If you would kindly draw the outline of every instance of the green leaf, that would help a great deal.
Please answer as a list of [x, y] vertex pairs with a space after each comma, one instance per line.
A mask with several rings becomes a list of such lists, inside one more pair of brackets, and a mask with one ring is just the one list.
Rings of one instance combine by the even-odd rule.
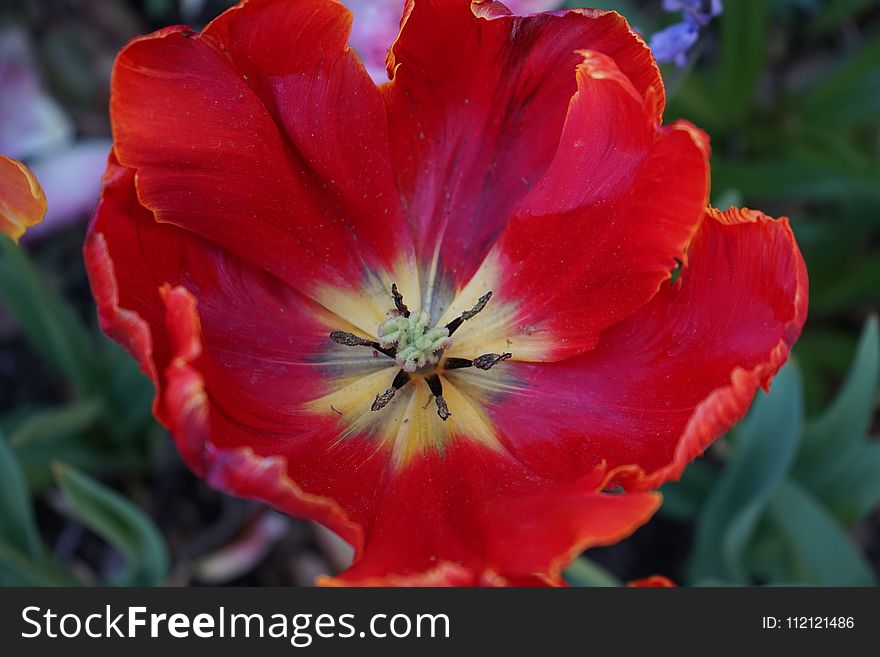
[[621, 586], [621, 582], [608, 571], [591, 560], [584, 557], [580, 557], [573, 562], [564, 572], [564, 577], [569, 584], [578, 587], [617, 587]]
[[739, 190], [733, 189], [725, 189], [714, 196], [712, 203], [712, 205], [718, 209], [723, 211], [733, 207], [740, 207], [745, 204], [744, 199]]
[[765, 513], [755, 529], [754, 533], [746, 554], [746, 567], [756, 582], [762, 584], [777, 584], [790, 581], [790, 558], [785, 540], [780, 534], [769, 514]]
[[748, 578], [743, 563], [744, 551], [769, 499], [788, 471], [796, 450], [803, 419], [803, 406], [800, 375], [791, 362], [776, 375], [770, 395], [759, 393], [748, 416], [739, 429], [732, 454], [717, 484], [699, 516], [689, 576], [693, 582], [713, 578], [746, 583]]
[[0, 539], [0, 585], [9, 586], [75, 586], [80, 583], [66, 572], [52, 559], [48, 558], [37, 561], [29, 559]]
[[78, 517], [83, 523], [125, 555], [127, 562], [125, 570], [113, 584], [132, 586], [157, 586], [164, 581], [168, 568], [168, 558], [167, 549], [160, 533], [146, 514], [128, 500], [82, 473], [68, 466], [58, 464], [55, 468], [56, 481]]
[[826, 2], [823, 9], [812, 22], [808, 32], [814, 36], [820, 36], [843, 27], [846, 22], [856, 19], [858, 15], [867, 11], [877, 0], [835, 0]]
[[11, 449], [6, 445], [6, 441], [0, 435], [0, 513], [0, 584], [7, 586], [71, 586], [77, 583], [47, 553], [40, 538], [29, 493], [20, 467]]
[[98, 355], [86, 329], [62, 300], [43, 285], [37, 272], [26, 254], [5, 235], [0, 235], [0, 299], [17, 319], [24, 333], [40, 354], [81, 392], [88, 392], [94, 384], [94, 364], [99, 362]]
[[675, 96], [668, 99], [669, 105], [667, 112], [668, 121], [688, 117], [703, 128], [715, 135], [724, 131], [727, 126], [725, 110], [719, 102], [715, 88], [712, 81], [693, 73], [682, 79]]
[[880, 198], [880, 187], [877, 183], [880, 171], [876, 165], [862, 169], [847, 167], [835, 163], [806, 161], [789, 157], [753, 158], [745, 162], [729, 160], [719, 153], [712, 158], [713, 185], [720, 189], [732, 188], [740, 191], [746, 199], [782, 200], [795, 201], [845, 201], [855, 199], [864, 199], [876, 203]]
[[824, 413], [807, 425], [804, 442], [795, 470], [795, 476], [822, 501], [841, 524], [851, 527], [880, 504], [880, 443], [868, 442], [867, 435], [877, 402], [877, 390], [880, 383], [880, 334], [877, 317], [871, 317], [866, 323], [847, 379], [834, 401]]
[[804, 120], [817, 126], [826, 126], [838, 132], [847, 125], [875, 119], [880, 108], [880, 39], [865, 38], [863, 47], [852, 55], [848, 53], [830, 69], [831, 73], [828, 78], [802, 97], [797, 100], [797, 108]]
[[836, 314], [845, 314], [860, 306], [875, 307], [880, 304], [880, 287], [876, 284], [880, 277], [880, 254], [871, 257], [854, 258], [843, 266], [838, 265], [837, 271], [831, 276], [827, 276], [816, 285], [816, 294], [811, 293], [811, 316], [818, 317]]
[[816, 498], [808, 491], [794, 482], [787, 481], [776, 490], [768, 507], [768, 515], [779, 532], [787, 547], [788, 557], [785, 561], [790, 571], [790, 581], [821, 586], [873, 586], [877, 583], [870, 566], [851, 540]]
[[804, 381], [806, 407], [808, 416], [817, 414], [825, 408], [826, 383], [828, 380], [843, 379], [854, 356], [859, 336], [853, 336], [849, 330], [836, 329], [830, 330], [813, 325], [808, 332], [801, 337], [795, 346], [794, 353], [798, 361]]
[[99, 419], [103, 411], [103, 402], [99, 399], [88, 398], [79, 400], [59, 408], [52, 408], [33, 414], [12, 433], [9, 440], [10, 446], [17, 449], [27, 445], [41, 442], [48, 443], [61, 439], [76, 435], [94, 425]]
[[877, 389], [880, 376], [880, 335], [877, 317], [873, 315], [867, 322], [863, 330], [852, 367], [843, 386], [835, 399], [825, 412], [806, 426], [802, 445], [795, 468], [796, 477], [811, 487], [823, 485], [838, 472], [854, 447], [860, 443], [866, 436], [876, 404]]
[[87, 444], [84, 440], [70, 439], [51, 442], [35, 442], [27, 444], [15, 451], [30, 489], [33, 493], [41, 492], [51, 487], [53, 483], [52, 464], [60, 461], [92, 473], [118, 472], [122, 470], [130, 471], [143, 464], [134, 463], [133, 458], [111, 450], [103, 449]]
[[30, 496], [22, 471], [12, 450], [8, 447], [4, 438], [0, 435], [0, 489], [0, 539], [12, 550], [16, 550], [23, 558], [42, 559], [45, 555], [37, 527]]
[[149, 378], [141, 372], [137, 364], [125, 350], [108, 339], [104, 341], [104, 360], [102, 376], [102, 396], [114, 421], [107, 424], [107, 428], [119, 444], [130, 442], [133, 435], [139, 435], [150, 430], [155, 423], [152, 413], [153, 385]]
[[836, 476], [813, 488], [813, 492], [828, 508], [842, 525], [849, 527], [855, 525], [880, 505], [880, 444], [876, 440], [868, 444], [860, 444], [854, 447], [840, 463]]
[[674, 519], [685, 521], [693, 520], [698, 514], [705, 501], [709, 498], [717, 475], [715, 470], [702, 461], [696, 461], [687, 467], [679, 481], [667, 483], [660, 489], [663, 496], [663, 503], [659, 512]]
[[721, 32], [721, 59], [719, 83], [717, 88], [719, 104], [724, 110], [728, 123], [735, 124], [746, 118], [763, 71], [767, 38], [768, 16], [768, 4], [766, 0], [750, 0], [746, 2], [734, 2], [726, 3], [724, 12], [720, 18]]

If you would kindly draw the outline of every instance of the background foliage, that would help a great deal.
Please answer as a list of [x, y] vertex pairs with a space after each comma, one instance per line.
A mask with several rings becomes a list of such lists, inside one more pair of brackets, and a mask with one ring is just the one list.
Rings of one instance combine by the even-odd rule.
[[[666, 501], [658, 517], [628, 540], [578, 560], [567, 573], [572, 584], [607, 586], [660, 572], [684, 584], [763, 584], [876, 585], [880, 560], [880, 443], [876, 440], [880, 342], [875, 312], [880, 302], [880, 6], [874, 0], [726, 0], [724, 14], [709, 27], [683, 67], [664, 69], [670, 100], [667, 118], [686, 117], [712, 134], [714, 204], [740, 204], [791, 217], [810, 271], [810, 317], [791, 363], [779, 374], [769, 395], [760, 394], [746, 420], [686, 471], [682, 481], [664, 487]], [[152, 391], [131, 360], [98, 332], [80, 256], [85, 216], [22, 250], [0, 238], [0, 583], [144, 585], [201, 583], [310, 584], [316, 573], [341, 568], [349, 556], [339, 542], [313, 526], [213, 492], [189, 475], [150, 413]], [[42, 82], [73, 118], [78, 139], [106, 137], [109, 69], [115, 52], [128, 38], [165, 25], [186, 22], [197, 28], [230, 3], [205, 0], [80, 0], [4, 3], [0, 25], [23, 26], [36, 46]], [[671, 22], [658, 1], [593, 3], [622, 11], [646, 35]]]

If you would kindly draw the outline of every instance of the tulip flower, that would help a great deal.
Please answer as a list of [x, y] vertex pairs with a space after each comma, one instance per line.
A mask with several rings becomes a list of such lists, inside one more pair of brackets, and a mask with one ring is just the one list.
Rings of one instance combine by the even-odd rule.
[[562, 567], [581, 550], [618, 541], [649, 519], [661, 500], [655, 491], [743, 416], [759, 386], [767, 386], [801, 331], [807, 304], [806, 271], [788, 222], [745, 209], [709, 210], [709, 137], [686, 121], [663, 124], [664, 86], [650, 49], [619, 14], [585, 9], [517, 17], [498, 1], [410, 0], [388, 62], [389, 83], [376, 86], [348, 44], [351, 16], [342, 5], [328, 0], [249, 0], [217, 17], [200, 34], [175, 26], [132, 41], [119, 55], [112, 78], [113, 153], [84, 251], [103, 330], [127, 348], [156, 385], [155, 415], [169, 428], [186, 463], [213, 486], [323, 524], [355, 546], [353, 565], [328, 584], [560, 584]]

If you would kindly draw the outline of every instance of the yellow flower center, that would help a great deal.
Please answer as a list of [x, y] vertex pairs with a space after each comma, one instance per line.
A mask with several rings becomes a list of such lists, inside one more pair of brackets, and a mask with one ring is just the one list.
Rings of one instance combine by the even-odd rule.
[[[418, 372], [422, 374], [436, 404], [438, 416], [445, 422], [451, 414], [443, 392], [443, 383], [435, 367], [439, 361], [443, 349], [450, 344], [450, 336], [466, 321], [470, 320], [484, 309], [492, 295], [491, 291], [480, 297], [475, 305], [444, 326], [430, 328], [430, 316], [425, 310], [415, 316], [410, 312], [397, 288], [396, 284], [392, 284], [391, 295], [394, 301], [396, 314], [379, 325], [377, 341], [366, 339], [344, 331], [331, 331], [330, 338], [336, 343], [348, 346], [366, 346], [395, 359], [401, 368], [393, 380], [391, 386], [376, 396], [371, 406], [371, 412], [381, 411], [411, 379], [411, 374]], [[447, 359], [444, 365], [445, 369], [462, 369], [472, 367], [487, 371], [498, 363], [512, 357], [510, 353], [488, 353], [474, 359], [456, 358]]]
[[[519, 394], [522, 384], [503, 363], [514, 351], [521, 360], [542, 360], [549, 345], [539, 331], [524, 339], [516, 333], [517, 306], [510, 302], [498, 302], [485, 292], [497, 284], [499, 267], [490, 261], [464, 288], [453, 291], [436, 282], [431, 271], [424, 280], [410, 261], [404, 261], [391, 272], [371, 275], [359, 287], [328, 286], [317, 291], [319, 319], [330, 334], [326, 352], [314, 362], [323, 368], [323, 391], [306, 406], [309, 413], [337, 420], [340, 442], [356, 437], [374, 440], [377, 450], [389, 449], [398, 468], [421, 453], [442, 452], [453, 440], [464, 439], [492, 450], [503, 450], [489, 412], [500, 395]], [[398, 347], [417, 346], [419, 353], [409, 360], [417, 365], [413, 372], [406, 369], [407, 353], [398, 361]], [[390, 283], [396, 279], [409, 300], [415, 300], [411, 313], [396, 285]], [[423, 311], [438, 318], [433, 324], [421, 318]], [[419, 346], [414, 343], [434, 329], [439, 329]], [[395, 337], [392, 326], [409, 332]], [[423, 356], [426, 364], [418, 368], [419, 355]], [[397, 320], [407, 319], [406, 327]]]

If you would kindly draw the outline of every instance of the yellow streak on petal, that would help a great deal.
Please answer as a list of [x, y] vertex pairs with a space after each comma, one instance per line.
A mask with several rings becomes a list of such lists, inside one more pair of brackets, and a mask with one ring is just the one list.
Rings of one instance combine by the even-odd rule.
[[388, 272], [375, 272], [365, 273], [365, 281], [353, 281], [351, 286], [343, 287], [331, 285], [322, 286], [313, 293], [314, 298], [324, 306], [356, 327], [361, 334], [375, 337], [378, 326], [389, 317], [394, 307], [391, 292], [391, 283], [396, 283], [409, 309], [414, 312], [421, 311], [419, 278], [417, 266], [407, 258], [403, 258]]
[[475, 368], [451, 370], [443, 373], [463, 395], [485, 407], [492, 405], [494, 399], [502, 395], [507, 397], [514, 395], [522, 398], [527, 401], [532, 389], [511, 376], [503, 362], [490, 371], [481, 371]]
[[16, 160], [0, 155], [0, 232], [4, 233], [17, 242], [24, 233], [27, 228], [41, 222], [45, 215], [47, 207], [46, 197], [35, 176], [29, 168]]
[[[464, 394], [462, 390], [448, 378], [443, 377], [443, 393], [452, 414], [445, 424], [451, 435], [467, 439], [492, 449], [501, 449], [492, 421], [488, 416], [479, 400], [471, 395]], [[438, 421], [442, 422], [436, 414], [435, 408], [430, 407], [431, 415]]]
[[405, 465], [413, 456], [426, 449], [426, 443], [433, 443], [446, 428], [430, 428], [425, 416], [419, 413], [419, 407], [422, 395], [419, 394], [422, 380], [408, 384], [408, 397], [400, 412], [394, 413], [387, 422], [388, 433], [382, 438], [382, 445], [391, 447], [394, 463], [399, 467]]
[[319, 414], [339, 416], [341, 423], [345, 428], [339, 438], [343, 439], [351, 435], [362, 433], [374, 434], [381, 433], [383, 429], [383, 419], [396, 410], [408, 391], [402, 389], [382, 412], [374, 412], [370, 410], [375, 397], [389, 387], [399, 368], [389, 359], [389, 366], [372, 373], [365, 375], [336, 379], [330, 382], [332, 392], [311, 402], [306, 406], [306, 410]]
[[472, 358], [487, 353], [511, 352], [513, 360], [530, 361], [543, 361], [553, 350], [555, 336], [537, 327], [521, 326], [517, 319], [518, 303], [514, 300], [506, 299], [496, 292], [500, 289], [500, 279], [503, 268], [497, 251], [493, 250], [486, 258], [474, 276], [456, 296], [454, 301], [445, 312], [437, 324], [446, 324], [474, 306], [480, 297], [492, 289], [495, 293], [483, 311], [470, 320], [463, 323], [453, 336], [451, 345], [445, 356]]
[[399, 467], [405, 466], [412, 458], [431, 451], [442, 452], [452, 440], [469, 440], [495, 450], [502, 449], [491, 422], [480, 404], [476, 404], [447, 379], [443, 380], [444, 397], [453, 415], [445, 422], [439, 418], [433, 398], [424, 379], [418, 378], [407, 384], [412, 391], [404, 411], [386, 428], [393, 429], [382, 433], [382, 441], [391, 447], [395, 464]]
[[433, 451], [441, 452], [453, 439], [467, 439], [493, 449], [501, 449], [490, 419], [478, 399], [459, 390], [458, 386], [448, 379], [443, 380], [444, 396], [453, 415], [445, 422], [438, 417], [434, 401], [424, 378], [417, 376], [399, 391], [386, 407], [376, 412], [369, 410], [376, 396], [388, 388], [397, 371], [397, 367], [390, 367], [368, 375], [341, 380], [333, 387], [334, 391], [310, 403], [306, 410], [325, 415], [338, 415], [343, 429], [338, 439], [342, 441], [353, 435], [366, 435], [375, 438], [377, 447], [390, 449], [396, 467], [404, 467], [413, 457]]

